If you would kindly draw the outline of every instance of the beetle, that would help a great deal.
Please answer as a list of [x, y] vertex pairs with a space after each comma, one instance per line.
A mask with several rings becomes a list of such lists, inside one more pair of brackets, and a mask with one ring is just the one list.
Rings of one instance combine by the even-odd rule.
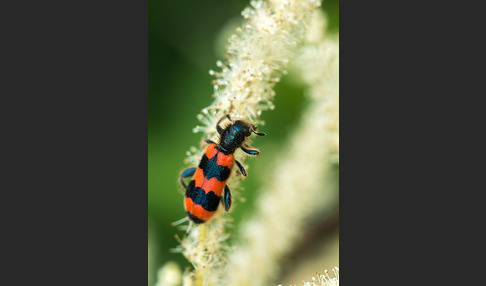
[[[204, 141], [209, 144], [199, 163], [198, 167], [190, 168], [183, 171], [180, 177], [180, 182], [186, 191], [184, 202], [187, 217], [193, 222], [197, 224], [201, 224], [209, 220], [214, 214], [218, 208], [220, 201], [223, 205], [225, 211], [229, 211], [232, 202], [230, 189], [226, 184], [235, 163], [238, 167], [242, 175], [246, 177], [247, 173], [241, 163], [234, 159], [233, 153], [239, 148], [249, 155], [258, 155], [260, 150], [252, 149], [242, 146], [246, 138], [253, 133], [260, 136], [265, 136], [266, 134], [261, 132], [257, 132], [257, 127], [249, 122], [242, 120], [233, 121], [227, 113], [216, 123], [216, 129], [220, 136], [218, 143], [207, 139]], [[226, 117], [231, 123], [224, 128], [219, 125]], [[187, 186], [184, 179], [192, 176], [192, 179]]]

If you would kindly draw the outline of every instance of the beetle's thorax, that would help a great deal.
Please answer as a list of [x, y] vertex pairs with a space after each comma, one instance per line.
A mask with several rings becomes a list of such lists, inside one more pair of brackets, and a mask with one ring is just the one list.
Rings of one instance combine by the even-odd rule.
[[246, 138], [246, 137], [250, 136], [253, 129], [252, 125], [248, 123], [243, 121], [237, 120], [232, 124], [225, 128], [222, 134], [220, 139], [219, 146], [222, 152], [228, 154], [234, 153], [237, 148], [239, 148]]

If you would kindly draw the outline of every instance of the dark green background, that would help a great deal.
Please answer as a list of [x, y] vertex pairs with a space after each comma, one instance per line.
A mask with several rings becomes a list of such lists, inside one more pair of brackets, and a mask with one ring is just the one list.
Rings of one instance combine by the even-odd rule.
[[[218, 41], [222, 29], [231, 21], [238, 23], [241, 19], [241, 11], [248, 5], [248, 1], [234, 0], [189, 1], [185, 0], [149, 0], [148, 5], [148, 172], [148, 210], [149, 226], [154, 236], [157, 247], [156, 259], [157, 267], [169, 260], [176, 260], [182, 267], [188, 264], [182, 255], [170, 253], [169, 249], [177, 245], [174, 234], [182, 235], [181, 231], [176, 230], [171, 223], [184, 217], [183, 194], [177, 178], [185, 165], [186, 151], [192, 146], [198, 146], [202, 135], [191, 132], [198, 123], [196, 116], [202, 108], [211, 104], [213, 90], [211, 82], [214, 78], [208, 74], [209, 69], [219, 70], [215, 64], [217, 60], [223, 60], [224, 42]], [[261, 149], [261, 157], [247, 159], [249, 176], [243, 183], [243, 196], [248, 200], [244, 203], [236, 203], [232, 215], [236, 225], [252, 207], [256, 195], [253, 191], [259, 188], [265, 168], [278, 156], [285, 156], [278, 152], [282, 140], [286, 140], [305, 105], [303, 93], [305, 88], [291, 79], [291, 72], [276, 87], [275, 110], [264, 112], [262, 117], [267, 123], [258, 129], [268, 134], [268, 136], [255, 139], [253, 145]], [[328, 17], [328, 25], [330, 32], [338, 33], [338, 0], [329, 0], [323, 2], [323, 9]]]

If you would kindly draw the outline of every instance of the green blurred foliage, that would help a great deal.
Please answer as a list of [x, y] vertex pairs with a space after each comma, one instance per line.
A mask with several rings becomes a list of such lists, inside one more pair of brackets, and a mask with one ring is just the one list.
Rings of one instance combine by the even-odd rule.
[[[149, 224], [156, 244], [155, 263], [159, 266], [166, 261], [173, 260], [184, 266], [189, 265], [182, 255], [170, 253], [169, 249], [178, 245], [173, 235], [183, 236], [182, 232], [171, 226], [171, 223], [184, 217], [183, 193], [178, 181], [180, 173], [185, 166], [186, 151], [192, 146], [198, 146], [202, 138], [200, 134], [196, 134], [191, 131], [198, 123], [196, 116], [202, 108], [211, 104], [213, 90], [211, 82], [214, 78], [207, 73], [211, 69], [218, 70], [215, 63], [223, 58], [223, 54], [216, 52], [224, 50], [218, 38], [228, 23], [241, 20], [240, 12], [248, 5], [248, 1], [209, 0], [205, 1], [169, 0], [148, 0], [148, 7], [148, 190], [148, 214]], [[242, 184], [243, 190], [242, 195], [246, 198], [246, 202], [235, 202], [232, 214], [236, 224], [250, 211], [257, 195], [255, 191], [259, 189], [268, 168], [276, 156], [286, 156], [278, 153], [282, 141], [286, 140], [304, 108], [304, 89], [296, 81], [287, 79], [293, 75], [289, 73], [276, 87], [275, 110], [264, 112], [262, 117], [266, 124], [258, 128], [269, 136], [256, 139], [253, 145], [261, 150], [261, 156], [257, 158], [248, 158], [249, 175]], [[326, 0], [322, 6], [328, 17], [330, 32], [338, 32], [339, 23], [338, 0]]]

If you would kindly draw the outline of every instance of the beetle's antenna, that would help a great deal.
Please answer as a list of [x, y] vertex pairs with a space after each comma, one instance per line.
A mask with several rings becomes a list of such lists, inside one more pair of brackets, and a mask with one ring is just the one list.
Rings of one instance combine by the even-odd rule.
[[266, 134], [262, 132], [259, 132], [253, 131], [254, 134], [261, 136], [266, 136]]

